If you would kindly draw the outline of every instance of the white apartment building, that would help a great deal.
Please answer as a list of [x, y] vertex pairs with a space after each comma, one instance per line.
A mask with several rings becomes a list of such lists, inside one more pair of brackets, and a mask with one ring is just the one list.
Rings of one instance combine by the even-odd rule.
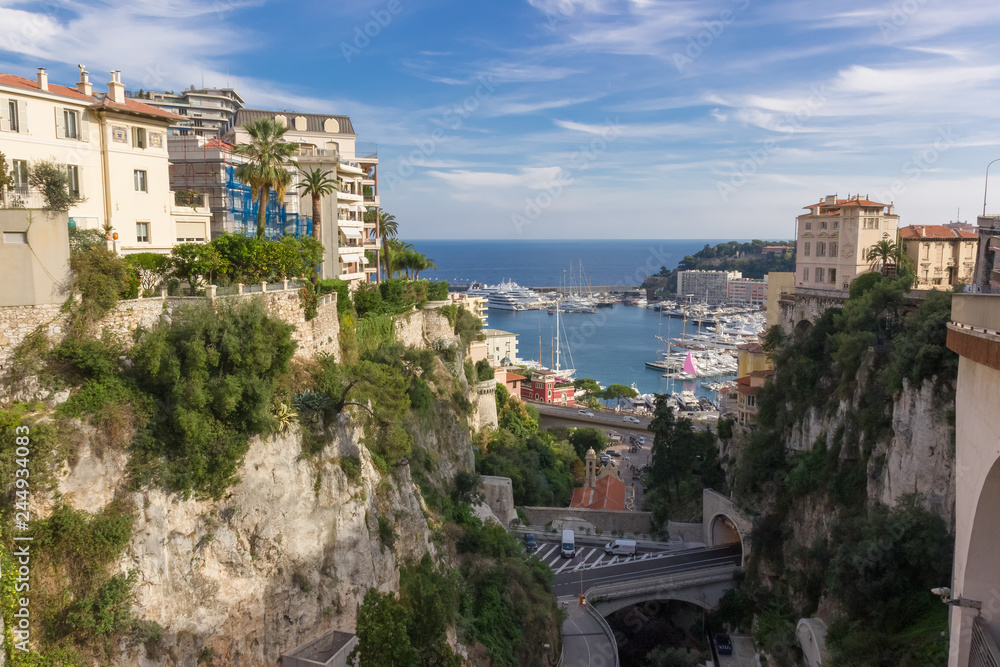
[[[302, 114], [241, 108], [222, 131], [222, 140], [234, 146], [250, 140], [244, 126], [262, 118], [270, 118], [289, 128], [284, 140], [299, 144], [296, 160], [303, 169], [323, 169], [335, 175], [341, 190], [321, 199], [323, 223], [319, 238], [327, 250], [322, 271], [323, 278], [340, 278], [351, 284], [353, 290], [362, 281], [377, 281], [381, 243], [377, 222], [365, 223], [365, 211], [372, 211], [376, 220], [379, 206], [377, 150], [356, 141], [357, 136], [349, 117], [317, 114]], [[291, 188], [286, 198], [297, 198], [297, 210], [312, 217], [311, 196], [298, 194], [298, 188]], [[372, 253], [372, 260], [366, 256], [367, 251]]]
[[808, 213], [798, 216], [796, 231], [796, 287], [833, 290], [846, 290], [857, 276], [871, 271], [871, 263], [866, 258], [868, 250], [881, 240], [896, 242], [899, 215], [894, 214], [894, 205], [875, 202], [859, 195], [842, 200], [831, 194], [818, 203], [806, 206]]
[[507, 363], [517, 363], [520, 361], [518, 357], [518, 334], [501, 330], [493, 329], [484, 329], [483, 332], [486, 338], [487, 348], [487, 360], [495, 367], [506, 365], [503, 360], [508, 360]]
[[694, 270], [683, 270], [678, 272], [677, 279], [677, 297], [679, 301], [690, 300], [694, 302], [703, 302], [713, 304], [726, 302], [729, 297], [728, 285], [730, 280], [738, 280], [742, 278], [742, 273], [738, 271]]
[[206, 241], [209, 237], [207, 206], [177, 206], [169, 189], [166, 129], [179, 117], [126, 97], [120, 71], [112, 72], [107, 93], [95, 93], [83, 66], [75, 88], [49, 83], [45, 69], [40, 67], [34, 80], [0, 72], [0, 147], [14, 173], [15, 188], [4, 197], [7, 206], [22, 208], [44, 208], [42, 193], [33, 191], [28, 181], [29, 166], [38, 161], [53, 161], [68, 171], [70, 188], [84, 199], [69, 209], [69, 226], [85, 229], [110, 228], [120, 253], [151, 252], [168, 253], [178, 241]]
[[211, 138], [218, 138], [222, 129], [230, 120], [235, 112], [245, 106], [243, 98], [233, 88], [204, 88], [196, 89], [192, 87], [179, 93], [147, 91], [135, 95], [135, 99], [182, 117], [168, 128], [168, 136], [197, 136]]

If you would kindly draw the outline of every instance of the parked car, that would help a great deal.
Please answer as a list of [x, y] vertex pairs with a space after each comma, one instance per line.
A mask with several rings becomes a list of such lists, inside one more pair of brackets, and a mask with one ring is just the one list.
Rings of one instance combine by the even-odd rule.
[[607, 449], [606, 454], [611, 457], [619, 458], [623, 455], [617, 451], [615, 450], [608, 450]]
[[528, 553], [534, 553], [537, 549], [537, 542], [536, 538], [534, 534], [529, 533], [524, 535], [524, 544], [525, 548]]
[[587, 410], [582, 409], [578, 411], [578, 414], [589, 417], [594, 417], [593, 413]]
[[731, 655], [733, 651], [733, 648], [730, 636], [725, 633], [720, 633], [715, 635], [716, 648], [720, 655]]

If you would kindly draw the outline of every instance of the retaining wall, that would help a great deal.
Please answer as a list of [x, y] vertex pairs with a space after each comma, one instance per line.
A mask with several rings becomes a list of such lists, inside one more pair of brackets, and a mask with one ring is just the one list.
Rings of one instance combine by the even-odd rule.
[[522, 507], [528, 525], [544, 526], [550, 523], [569, 522], [578, 522], [588, 523], [606, 533], [612, 533], [616, 531], [634, 534], [649, 534], [651, 530], [651, 513], [647, 512], [614, 511], [608, 510], [595, 510], [582, 508]]
[[[297, 287], [259, 293], [216, 297], [169, 297], [138, 299], [120, 301], [110, 313], [96, 325], [98, 331], [105, 330], [119, 343], [127, 348], [131, 346], [135, 330], [139, 328], [151, 328], [163, 319], [170, 319], [178, 308], [187, 305], [247, 299], [261, 299], [270, 314], [295, 327], [291, 337], [299, 344], [295, 355], [301, 358], [311, 358], [320, 353], [339, 355], [339, 321], [337, 316], [336, 293], [320, 297], [316, 318], [307, 322]], [[67, 316], [58, 305], [0, 307], [0, 376], [6, 374], [14, 351], [27, 336], [40, 327], [52, 343], [58, 343], [64, 337], [67, 326]]]

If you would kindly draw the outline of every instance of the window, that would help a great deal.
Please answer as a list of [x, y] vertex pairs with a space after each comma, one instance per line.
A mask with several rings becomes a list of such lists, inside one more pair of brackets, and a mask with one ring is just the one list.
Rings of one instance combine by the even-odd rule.
[[834, 220], [833, 223], [833, 228], [834, 230], [838, 230], [839, 228], [839, 220]]
[[150, 243], [149, 232], [149, 222], [136, 222], [136, 240], [140, 243]]
[[67, 169], [68, 183], [67, 181], [68, 190], [71, 194], [79, 196], [80, 194], [80, 184], [79, 167], [76, 165], [67, 165]]
[[832, 257], [837, 257], [839, 248], [837, 242], [831, 242], [829, 245], [829, 255]]
[[836, 283], [836, 279], [837, 271], [835, 268], [831, 268], [828, 272], [828, 279], [830, 283]]
[[140, 192], [147, 192], [147, 172], [144, 170], [134, 170], [134, 179], [135, 191]]
[[15, 133], [20, 132], [20, 126], [18, 110], [18, 105], [16, 100], [8, 100], [9, 124], [10, 131]]
[[70, 139], [79, 139], [79, 119], [78, 112], [71, 110], [64, 110], [64, 137]]
[[14, 187], [15, 189], [24, 190], [28, 189], [28, 163], [24, 160], [12, 160]]
[[804, 245], [804, 256], [808, 257], [811, 253], [811, 242], [805, 242]]
[[807, 230], [811, 230], [812, 228], [812, 223], [808, 221], [806, 222], [805, 223], [805, 229]]
[[824, 220], [820, 222], [820, 229], [827, 229], [827, 221]]
[[826, 242], [817, 242], [816, 247], [816, 257], [822, 257], [826, 256]]
[[809, 279], [810, 271], [809, 267], [805, 267], [804, 269], [803, 267], [803, 281], [805, 282], [809, 282]]
[[824, 269], [821, 267], [817, 267], [815, 270], [815, 282], [820, 283], [824, 282]]
[[133, 139], [133, 147], [145, 149], [147, 145], [146, 140], [146, 132], [145, 128], [137, 127], [133, 127], [132, 135]]

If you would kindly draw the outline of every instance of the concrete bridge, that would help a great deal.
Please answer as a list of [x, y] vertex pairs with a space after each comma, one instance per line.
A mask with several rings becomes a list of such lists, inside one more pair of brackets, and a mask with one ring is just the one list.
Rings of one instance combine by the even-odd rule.
[[956, 520], [955, 553], [951, 590], [945, 601], [952, 605], [949, 667], [997, 667], [1000, 663], [1000, 651], [997, 639], [1000, 635], [1000, 559], [996, 553], [1000, 540], [1000, 420], [996, 417], [1000, 391], [1000, 295], [957, 295], [953, 297], [951, 321], [948, 325], [947, 346], [960, 355], [956, 396]]

